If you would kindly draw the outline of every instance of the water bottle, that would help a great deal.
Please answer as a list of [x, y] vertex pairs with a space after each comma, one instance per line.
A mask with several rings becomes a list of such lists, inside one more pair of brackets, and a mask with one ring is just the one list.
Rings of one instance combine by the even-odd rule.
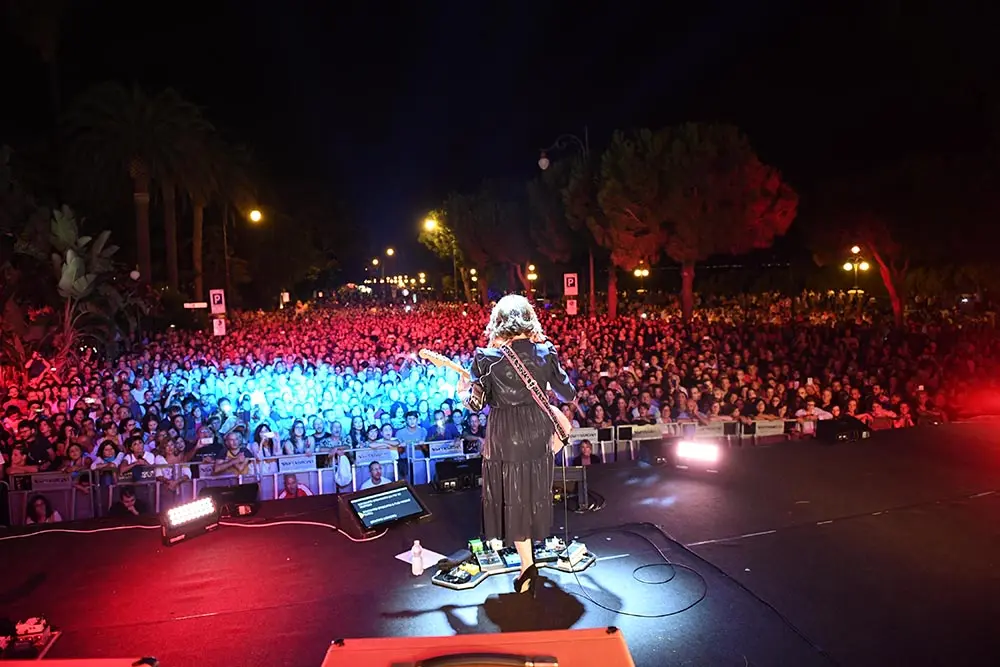
[[422, 548], [419, 540], [415, 540], [411, 552], [411, 571], [413, 576], [422, 576], [424, 569], [422, 558]]

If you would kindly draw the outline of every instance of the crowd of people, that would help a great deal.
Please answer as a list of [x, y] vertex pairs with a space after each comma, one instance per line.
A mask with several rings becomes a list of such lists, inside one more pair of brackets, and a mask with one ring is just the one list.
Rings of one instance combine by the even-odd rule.
[[[462, 441], [466, 453], [474, 453], [483, 440], [488, 414], [467, 411], [456, 399], [457, 373], [422, 361], [416, 353], [425, 347], [468, 367], [475, 346], [483, 344], [487, 311], [479, 306], [445, 304], [360, 306], [329, 302], [304, 308], [233, 314], [225, 337], [201, 331], [168, 330], [117, 360], [62, 369], [46, 368], [25, 383], [5, 386], [0, 434], [0, 479], [33, 472], [70, 471], [80, 489], [138, 477], [148, 468], [172, 491], [183, 485], [187, 463], [211, 464], [214, 474], [266, 473], [275, 456], [320, 453], [339, 473], [361, 448], [382, 448], [396, 460], [427, 450], [412, 445], [440, 440]], [[808, 294], [793, 298], [770, 294], [702, 304], [690, 325], [683, 325], [674, 309], [637, 305], [616, 319], [568, 315], [554, 304], [539, 307], [541, 320], [577, 390], [577, 401], [561, 406], [574, 425], [598, 428], [626, 424], [770, 420], [796, 421], [807, 434], [816, 421], [849, 414], [877, 429], [946, 421], [962, 413], [971, 390], [995, 388], [998, 338], [991, 320], [928, 304], [910, 314], [905, 333], [864, 316], [841, 296]], [[28, 499], [28, 519], [36, 524], [60, 519], [43, 496]], [[136, 513], [134, 496], [118, 510]]]

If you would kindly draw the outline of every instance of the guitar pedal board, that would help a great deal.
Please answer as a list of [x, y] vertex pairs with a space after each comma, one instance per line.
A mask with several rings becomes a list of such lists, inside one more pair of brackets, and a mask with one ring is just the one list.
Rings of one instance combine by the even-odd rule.
[[[492, 547], [500, 545], [473, 540], [470, 544], [473, 552], [469, 558], [448, 570], [435, 573], [432, 578], [432, 584], [456, 590], [466, 590], [474, 588], [491, 575], [517, 573], [520, 569], [520, 559], [514, 547], [502, 547], [498, 550]], [[534, 544], [534, 561], [539, 568], [548, 568], [568, 573], [579, 572], [585, 570], [596, 563], [596, 556], [587, 550], [583, 543], [575, 542], [568, 547], [561, 538], [552, 537]]]

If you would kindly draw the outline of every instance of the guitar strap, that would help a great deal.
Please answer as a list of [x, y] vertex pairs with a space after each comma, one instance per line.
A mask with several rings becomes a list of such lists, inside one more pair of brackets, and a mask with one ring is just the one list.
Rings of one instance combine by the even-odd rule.
[[524, 383], [538, 406], [550, 420], [558, 437], [565, 445], [568, 441], [570, 435], [565, 432], [553, 416], [550, 409], [551, 406], [541, 388], [518, 356], [508, 344], [500, 345], [500, 350]]

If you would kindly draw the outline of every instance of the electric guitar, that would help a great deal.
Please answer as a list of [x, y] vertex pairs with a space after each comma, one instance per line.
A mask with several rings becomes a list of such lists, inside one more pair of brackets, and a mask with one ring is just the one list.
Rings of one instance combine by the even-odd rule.
[[[469, 371], [445, 356], [427, 349], [421, 349], [418, 353], [418, 357], [438, 367], [445, 367], [454, 371], [467, 381], [471, 379]], [[572, 429], [572, 424], [558, 407], [550, 404], [548, 407], [554, 420], [560, 427], [563, 432], [568, 435]], [[551, 452], [556, 453], [562, 449], [564, 444], [557, 433], [553, 433], [550, 442]], [[474, 391], [477, 385], [473, 384]]]

